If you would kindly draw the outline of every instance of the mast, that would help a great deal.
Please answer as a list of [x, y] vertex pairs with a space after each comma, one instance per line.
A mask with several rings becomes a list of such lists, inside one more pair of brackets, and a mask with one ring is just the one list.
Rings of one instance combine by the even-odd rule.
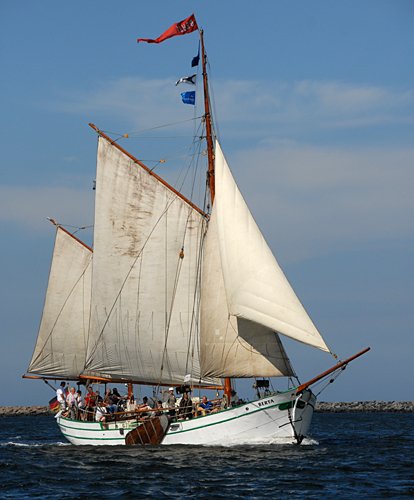
[[[205, 48], [204, 43], [204, 34], [203, 29], [199, 30], [200, 36], [201, 46], [202, 64], [203, 78], [204, 98], [206, 134], [208, 165], [207, 177], [210, 191], [211, 203], [213, 206], [215, 195], [215, 157], [212, 133], [212, 121], [209, 96], [208, 80]], [[226, 377], [224, 380], [224, 393], [227, 399], [228, 406], [229, 404], [230, 406], [232, 386], [230, 377]]]
[[209, 184], [211, 199], [211, 204], [213, 204], [215, 195], [215, 185], [214, 150], [212, 134], [212, 122], [209, 97], [208, 84], [208, 78], [206, 66], [206, 58], [203, 34], [203, 30], [199, 30], [200, 34], [202, 58], [203, 83], [204, 91], [204, 99], [205, 115], [204, 115], [206, 127], [206, 140], [207, 144], [208, 166], [207, 176]]

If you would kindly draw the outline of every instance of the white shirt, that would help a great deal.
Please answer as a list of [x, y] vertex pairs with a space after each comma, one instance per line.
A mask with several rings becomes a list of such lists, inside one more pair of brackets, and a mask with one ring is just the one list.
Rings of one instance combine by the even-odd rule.
[[59, 387], [56, 392], [58, 402], [60, 403], [64, 403], [65, 402], [65, 398], [64, 391], [61, 387]]
[[75, 406], [76, 402], [76, 394], [74, 394], [70, 392], [67, 397], [67, 401], [70, 407], [71, 405]]

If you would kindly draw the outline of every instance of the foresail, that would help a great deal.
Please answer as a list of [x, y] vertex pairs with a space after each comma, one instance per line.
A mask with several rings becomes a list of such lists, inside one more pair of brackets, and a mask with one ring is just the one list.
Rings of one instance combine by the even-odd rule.
[[275, 332], [267, 327], [242, 318], [238, 318], [229, 314], [221, 263], [217, 227], [217, 214], [214, 206], [204, 246], [201, 301], [201, 329], [200, 336], [202, 373], [209, 376], [234, 377], [258, 377], [287, 376], [294, 375], [291, 365], [278, 336]]
[[57, 227], [55, 243], [47, 291], [38, 337], [28, 372], [41, 375], [71, 378], [77, 378], [84, 368], [86, 353], [87, 336], [89, 321], [91, 285], [91, 267], [92, 251], [61, 227]]
[[152, 383], [183, 383], [185, 375], [190, 374], [192, 382], [217, 384], [212, 380], [200, 380], [198, 335], [199, 295], [196, 291], [200, 272], [200, 242], [205, 230], [204, 217], [150, 173], [105, 139], [99, 138], [96, 189], [91, 324], [85, 373]]
[[228, 308], [231, 315], [248, 320], [304, 343], [325, 351], [329, 349], [299, 300], [278, 264], [250, 212], [234, 180], [218, 142], [216, 142], [215, 157], [216, 194], [215, 205], [217, 211], [218, 235], [222, 267]]

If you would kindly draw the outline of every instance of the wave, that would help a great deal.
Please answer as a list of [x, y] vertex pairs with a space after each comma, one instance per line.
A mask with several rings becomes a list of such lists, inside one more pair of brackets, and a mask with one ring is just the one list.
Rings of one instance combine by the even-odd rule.
[[[245, 440], [240, 440], [240, 437], [236, 437], [232, 438], [228, 438], [227, 440], [218, 442], [204, 443], [202, 446], [208, 447], [213, 446], [231, 447], [246, 446], [263, 446], [274, 445], [278, 446], [297, 445], [297, 444], [294, 438], [288, 437], [283, 438], [281, 437], [268, 437], [254, 438], [256, 439], [249, 438]], [[301, 446], [316, 446], [320, 444], [317, 440], [310, 438], [304, 438], [300, 445]]]
[[7, 442], [2, 442], [0, 443], [0, 447], [12, 446], [19, 447], [36, 447], [55, 446], [70, 446], [70, 443], [64, 442], [54, 442], [50, 443], [40, 442], [25, 442], [5, 441]]

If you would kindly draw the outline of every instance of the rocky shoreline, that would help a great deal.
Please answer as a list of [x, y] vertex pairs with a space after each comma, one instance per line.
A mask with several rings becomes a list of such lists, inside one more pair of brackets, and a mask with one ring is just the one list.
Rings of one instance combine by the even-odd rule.
[[[407, 401], [403, 402], [393, 401], [389, 402], [379, 401], [358, 401], [356, 402], [318, 402], [316, 408], [316, 412], [323, 413], [351, 413], [376, 412], [399, 413], [414, 413], [414, 401]], [[21, 416], [29, 416], [52, 415], [47, 406], [0, 406], [0, 417]]]
[[47, 406], [0, 406], [0, 417], [21, 416], [32, 416], [47, 415], [52, 414]]
[[392, 401], [388, 402], [384, 401], [359, 401], [355, 402], [317, 402], [316, 412], [323, 413], [339, 413], [374, 412], [397, 413], [414, 413], [414, 401]]

